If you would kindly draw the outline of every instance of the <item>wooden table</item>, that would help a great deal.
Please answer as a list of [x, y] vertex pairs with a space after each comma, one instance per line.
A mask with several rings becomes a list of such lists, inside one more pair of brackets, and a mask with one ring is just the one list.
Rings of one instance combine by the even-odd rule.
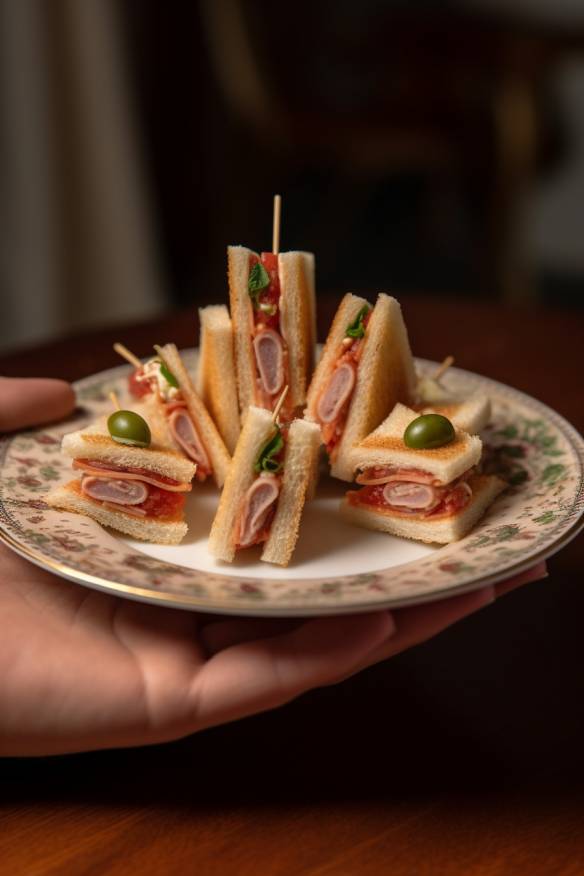
[[[582, 645], [584, 538], [578, 538], [549, 563], [550, 578], [517, 591], [431, 641], [334, 688], [315, 691], [280, 710], [159, 747], [36, 760], [8, 760], [1, 763], [0, 872], [17, 876], [113, 874], [271, 874], [347, 874], [392, 874], [408, 876], [519, 874], [584, 874], [584, 660]], [[584, 426], [584, 400], [580, 380], [584, 333], [581, 313], [507, 310], [496, 304], [412, 297], [403, 304], [415, 353], [437, 360], [454, 351], [459, 365], [505, 381], [552, 405], [582, 430]], [[148, 354], [152, 343], [172, 339], [183, 346], [195, 344], [195, 315], [182, 313], [139, 327], [100, 332], [0, 358], [0, 374], [45, 374], [73, 379], [117, 363], [110, 342], [119, 338], [139, 354]]]

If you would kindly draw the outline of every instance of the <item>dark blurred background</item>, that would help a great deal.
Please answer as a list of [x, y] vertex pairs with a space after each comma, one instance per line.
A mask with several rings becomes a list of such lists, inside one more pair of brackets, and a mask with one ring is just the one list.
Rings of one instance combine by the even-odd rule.
[[260, 0], [200, 0], [191, 3], [123, 0], [0, 0], [1, 248], [0, 348], [7, 349], [91, 326], [143, 320], [172, 307], [226, 300], [225, 246], [240, 242], [258, 250], [271, 248], [272, 194], [283, 194], [282, 249], [308, 248], [317, 254], [317, 281], [320, 291], [392, 291], [398, 298], [421, 293], [484, 297], [534, 307], [543, 303], [572, 308], [580, 320], [584, 295], [584, 2], [577, 0], [468, 0], [464, 2], [366, 0], [283, 4]]

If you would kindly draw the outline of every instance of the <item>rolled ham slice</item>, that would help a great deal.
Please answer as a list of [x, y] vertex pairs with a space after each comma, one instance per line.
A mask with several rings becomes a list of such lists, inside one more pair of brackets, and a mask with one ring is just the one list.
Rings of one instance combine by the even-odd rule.
[[427, 512], [431, 510], [439, 504], [442, 496], [442, 492], [429, 485], [410, 482], [392, 482], [387, 484], [383, 492], [384, 500], [390, 505], [397, 508], [402, 508], [406, 510]]
[[239, 527], [238, 545], [244, 548], [253, 544], [265, 523], [270, 509], [277, 500], [279, 495], [279, 482], [277, 478], [272, 476], [261, 476], [256, 479], [248, 490], [244, 498]]
[[87, 476], [83, 476], [81, 484], [82, 492], [86, 495], [95, 500], [127, 506], [139, 505], [147, 499], [149, 491], [147, 485], [141, 481]]
[[356, 376], [355, 367], [350, 362], [345, 362], [336, 368], [320, 398], [317, 409], [317, 415], [321, 423], [331, 423], [336, 420], [342, 410], [343, 406], [350, 396], [353, 390]]
[[203, 474], [211, 471], [211, 465], [206, 451], [194, 424], [186, 408], [182, 407], [174, 410], [170, 415], [168, 421], [170, 430], [173, 438], [186, 454], [197, 464], [201, 474]]
[[284, 381], [284, 352], [283, 341], [280, 335], [272, 329], [267, 329], [258, 333], [254, 339], [253, 344], [258, 371], [265, 392], [273, 396], [282, 389]]

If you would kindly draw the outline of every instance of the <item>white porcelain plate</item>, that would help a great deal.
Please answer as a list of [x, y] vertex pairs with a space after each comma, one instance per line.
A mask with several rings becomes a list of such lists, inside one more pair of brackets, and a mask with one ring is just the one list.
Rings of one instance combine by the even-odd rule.
[[[66, 432], [81, 428], [111, 408], [107, 393], [114, 389], [124, 404], [128, 365], [82, 379], [76, 386], [80, 408], [70, 420], [41, 430], [32, 430], [0, 438], [0, 539], [16, 552], [40, 566], [83, 585], [133, 599], [192, 610], [261, 616], [297, 616], [357, 612], [429, 601], [473, 589], [509, 577], [557, 551], [584, 526], [584, 440], [561, 416], [533, 398], [489, 379], [456, 369], [449, 370], [444, 383], [457, 392], [486, 392], [492, 400], [493, 422], [483, 435], [489, 469], [506, 477], [510, 484], [477, 527], [462, 541], [443, 547], [431, 547], [354, 527], [342, 521], [336, 510], [347, 485], [323, 477], [315, 500], [305, 507], [299, 540], [290, 567], [283, 569], [259, 561], [259, 548], [242, 552], [234, 565], [218, 563], [207, 553], [206, 542], [219, 495], [211, 485], [194, 488], [187, 501], [189, 532], [181, 546], [164, 546], [133, 541], [106, 530], [87, 517], [50, 510], [43, 498], [52, 486], [71, 477], [70, 461], [60, 454], [60, 439]], [[422, 374], [436, 367], [434, 363], [418, 359], [417, 368]], [[194, 366], [195, 351], [186, 353], [188, 365]]]

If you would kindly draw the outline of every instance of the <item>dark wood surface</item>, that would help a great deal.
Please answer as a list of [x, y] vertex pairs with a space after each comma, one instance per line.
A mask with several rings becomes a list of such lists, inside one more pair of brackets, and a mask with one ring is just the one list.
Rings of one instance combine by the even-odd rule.
[[[355, 874], [429, 874], [530, 874], [584, 874], [584, 636], [584, 539], [579, 537], [549, 562], [550, 577], [513, 593], [431, 641], [336, 687], [313, 692], [280, 710], [163, 746], [34, 760], [6, 760], [0, 764], [0, 871], [13, 875], [140, 874]], [[584, 339], [584, 323], [579, 312], [509, 310], [497, 304], [411, 297], [402, 301], [415, 353], [436, 360], [453, 351], [459, 365], [509, 383], [552, 405], [582, 431], [584, 427], [584, 401], [580, 378]], [[97, 332], [0, 358], [0, 374], [45, 375], [74, 379], [118, 363], [110, 342], [119, 338], [139, 354], [148, 354], [152, 343], [172, 339], [183, 347], [196, 343], [195, 313], [187, 312], [137, 327]], [[323, 321], [333, 301], [323, 300]]]

